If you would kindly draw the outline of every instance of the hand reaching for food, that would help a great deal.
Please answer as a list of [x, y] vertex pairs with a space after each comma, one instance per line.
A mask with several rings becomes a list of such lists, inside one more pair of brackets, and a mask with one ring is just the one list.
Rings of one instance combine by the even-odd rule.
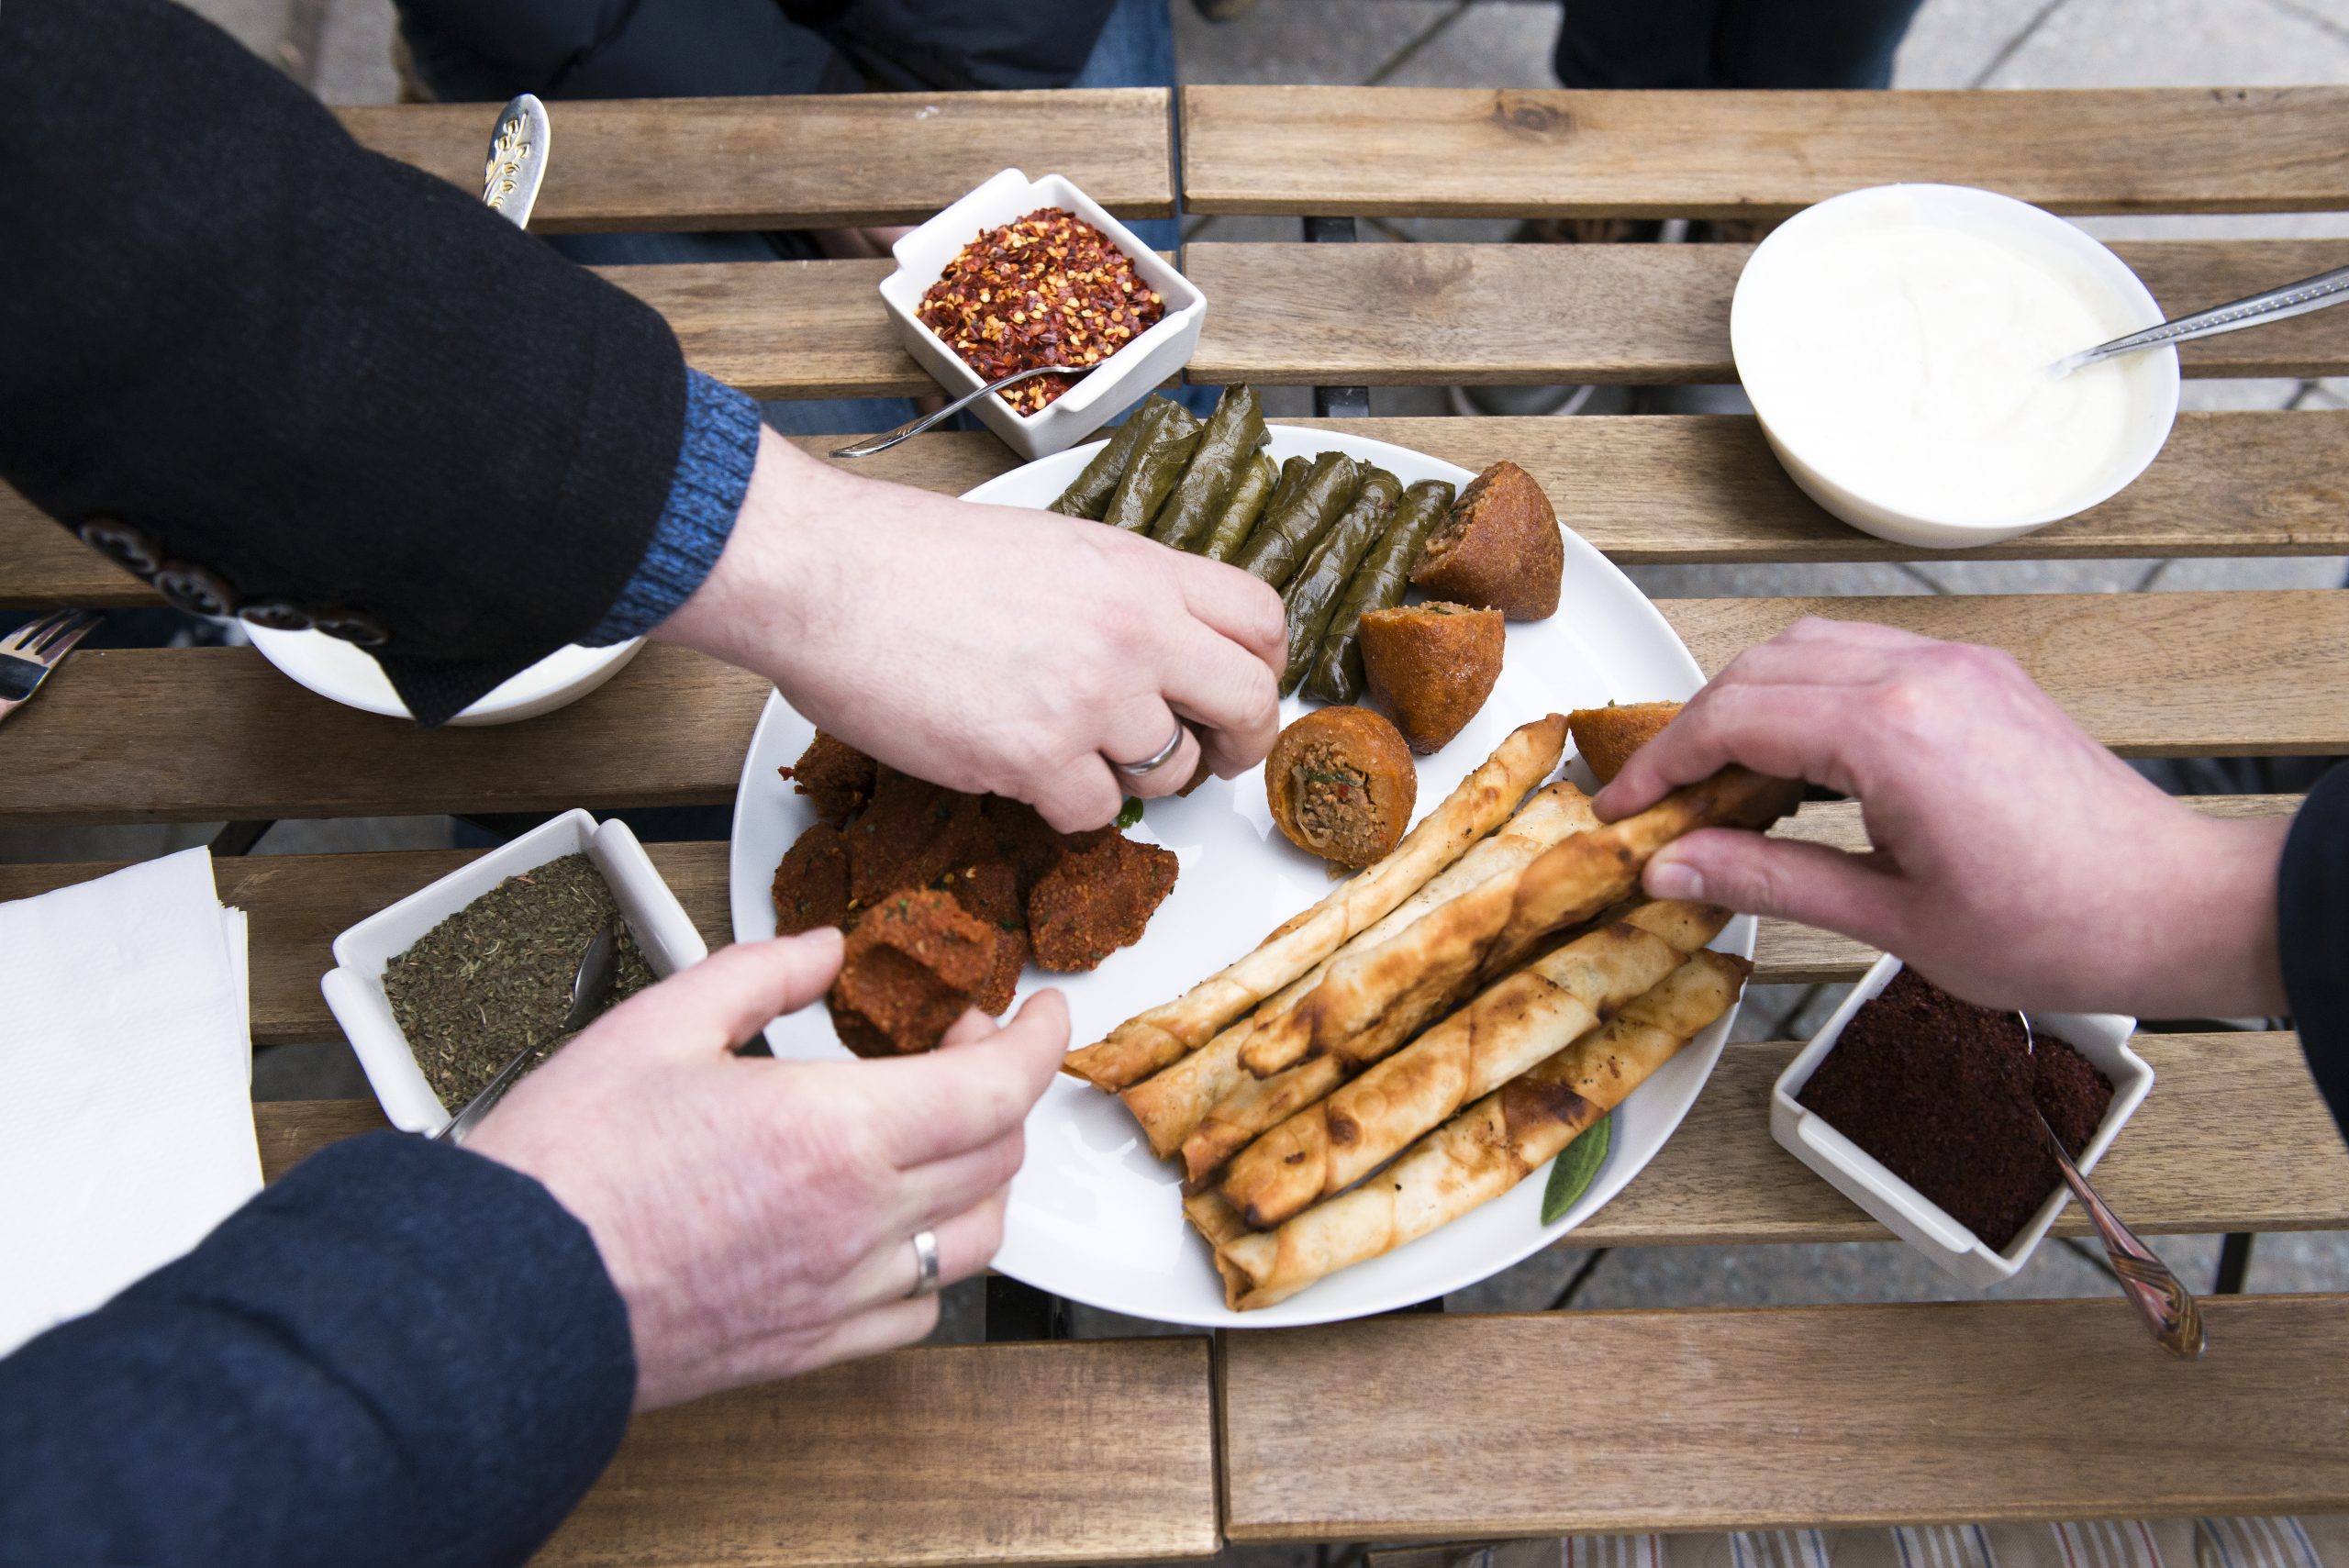
[[[1228, 778], [1263, 760], [1279, 728], [1275, 683], [1287, 653], [1280, 595], [1248, 574], [1082, 518], [957, 501], [849, 473], [808, 458], [769, 430], [737, 527], [712, 574], [657, 633], [771, 677], [797, 710], [855, 748], [907, 772], [961, 791], [1008, 795], [1033, 804], [1054, 827], [1068, 831], [1109, 822], [1125, 796], [1174, 794], [1205, 764]], [[1125, 774], [1111, 764], [1152, 760], [1178, 730], [1175, 754], [1144, 775]]]
[[1620, 818], [1731, 762], [1831, 787], [1861, 802], [1873, 851], [1861, 856], [1810, 843], [1718, 829], [1688, 834], [1650, 861], [1643, 884], [1656, 897], [1701, 899], [1833, 929], [1900, 954], [1948, 989], [1985, 1006], [2176, 1017], [2277, 1014], [2286, 1010], [2277, 950], [2276, 887], [2286, 821], [2217, 819], [2166, 796], [2082, 731], [2005, 653], [1873, 625], [1809, 618], [1739, 656], [1627, 762], [1594, 803], [1602, 817]]
[[1069, 1032], [1059, 994], [1040, 992], [1004, 1028], [966, 1013], [932, 1054], [878, 1062], [782, 1062], [731, 1054], [773, 1018], [821, 997], [841, 965], [841, 937], [826, 931], [731, 947], [615, 1007], [516, 1088], [477, 1129], [465, 1147], [537, 1177], [589, 1230], [627, 1307], [637, 1363], [636, 1407], [645, 1409], [917, 1341], [936, 1323], [936, 1297], [916, 1296], [915, 1232], [935, 1232], [942, 1284], [977, 1273], [1000, 1244], [1007, 1186], [1022, 1160], [1022, 1120], [1059, 1067]]

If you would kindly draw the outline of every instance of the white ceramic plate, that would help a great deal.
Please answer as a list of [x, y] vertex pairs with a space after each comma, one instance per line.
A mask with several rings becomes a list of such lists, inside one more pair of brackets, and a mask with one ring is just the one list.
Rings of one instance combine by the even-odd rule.
[[[284, 674], [317, 695], [362, 711], [403, 719], [412, 717], [376, 659], [357, 645], [315, 631], [284, 631], [247, 626], [246, 629], [257, 650]], [[448, 721], [456, 727], [478, 727], [517, 722], [557, 709], [593, 692], [618, 673], [644, 645], [640, 637], [619, 644], [592, 648], [570, 644], [510, 677]]]
[[[1552, 1241], [1608, 1202], [1663, 1146], [1697, 1096], [1726, 1040], [1734, 1011], [1700, 1035], [1619, 1109], [1609, 1155], [1592, 1187], [1557, 1225], [1538, 1222], [1544, 1175], [1538, 1172], [1504, 1197], [1387, 1256], [1341, 1273], [1275, 1307], [1242, 1315], [1229, 1311], [1205, 1245], [1184, 1223], [1174, 1169], [1152, 1157], [1121, 1104], [1073, 1079], [1059, 1078], [1028, 1120], [1026, 1163], [1014, 1184], [999, 1270], [1059, 1296], [1131, 1316], [1198, 1326], [1276, 1327], [1344, 1319], [1402, 1307], [1475, 1284]], [[1245, 951], [1264, 934], [1331, 889], [1323, 863], [1292, 849], [1272, 828], [1259, 769], [1230, 783], [1211, 780], [1186, 799], [1152, 800], [1134, 835], [1176, 851], [1181, 877], [1141, 940], [1085, 975], [1027, 974], [1020, 993], [1054, 984], [1067, 995], [1076, 1043], [1094, 1041], [1131, 1014], [1176, 995]], [[1619, 701], [1686, 699], [1701, 684], [1700, 670], [1667, 624], [1627, 578], [1569, 529], [1562, 606], [1546, 621], [1509, 625], [1505, 671], [1481, 714], [1447, 749], [1419, 762], [1419, 813], [1431, 809], [1515, 727], [1544, 713]], [[777, 773], [806, 748], [813, 728], [777, 696], [772, 696], [751, 745], [737, 798], [729, 872], [733, 932], [738, 940], [764, 940], [776, 931], [768, 891], [775, 865], [814, 815]], [[1378, 464], [1405, 481], [1442, 478], [1464, 486], [1469, 473], [1388, 443], [1328, 431], [1272, 426], [1270, 452], [1277, 459], [1334, 449]], [[969, 492], [970, 500], [1041, 507], [1058, 496], [1098, 443], [1035, 462]], [[820, 1006], [771, 1025], [767, 1036], [779, 1056], [805, 1059], [845, 1056]], [[1753, 922], [1741, 917], [1713, 945], [1751, 957]], [[1285, 721], [1307, 710], [1291, 698]]]

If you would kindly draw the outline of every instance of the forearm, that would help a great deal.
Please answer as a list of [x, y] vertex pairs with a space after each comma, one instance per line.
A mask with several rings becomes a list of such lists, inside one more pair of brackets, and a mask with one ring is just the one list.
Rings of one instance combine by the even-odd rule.
[[624, 1427], [635, 1378], [626, 1314], [586, 1230], [530, 1178], [455, 1150], [384, 1133], [327, 1151], [238, 1212], [191, 1254], [135, 1285], [96, 1313], [50, 1330], [0, 1364], [0, 1561], [391, 1564], [520, 1562], [539, 1545], [607, 1462]]

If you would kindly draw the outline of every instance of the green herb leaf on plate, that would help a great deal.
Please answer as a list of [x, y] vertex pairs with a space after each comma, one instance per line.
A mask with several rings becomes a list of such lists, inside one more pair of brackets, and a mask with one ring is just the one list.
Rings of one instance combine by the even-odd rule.
[[1554, 1159], [1543, 1196], [1540, 1218], [1544, 1226], [1556, 1222], [1587, 1190], [1605, 1161], [1610, 1143], [1611, 1112], [1574, 1140]]
[[1138, 797], [1127, 797], [1114, 820], [1114, 826], [1120, 829], [1131, 828], [1141, 821], [1143, 815], [1143, 801]]

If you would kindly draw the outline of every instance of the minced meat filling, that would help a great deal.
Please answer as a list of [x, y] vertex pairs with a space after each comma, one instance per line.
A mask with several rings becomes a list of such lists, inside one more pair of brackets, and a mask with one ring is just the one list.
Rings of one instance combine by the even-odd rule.
[[1322, 744], [1312, 746], [1291, 770], [1295, 822], [1316, 852], [1340, 853], [1358, 849], [1376, 832], [1375, 815], [1372, 810], [1366, 774], [1346, 763], [1335, 746]]

